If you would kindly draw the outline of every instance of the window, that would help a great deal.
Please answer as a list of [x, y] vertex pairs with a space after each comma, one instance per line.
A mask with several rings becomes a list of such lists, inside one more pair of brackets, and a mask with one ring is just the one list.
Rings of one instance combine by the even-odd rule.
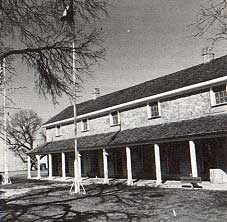
[[153, 118], [160, 117], [160, 106], [159, 102], [152, 102], [154, 103], [150, 103], [147, 105], [148, 111], [148, 118]]
[[213, 99], [215, 104], [212, 105], [214, 105], [227, 103], [227, 92], [226, 87], [227, 87], [224, 83], [223, 85], [213, 87], [213, 93], [214, 99]]
[[120, 123], [120, 116], [118, 111], [117, 111], [110, 113], [110, 125], [113, 126], [121, 124]]
[[59, 125], [57, 126], [56, 127], [56, 137], [63, 135], [62, 134], [61, 126]]
[[89, 128], [88, 119], [83, 119], [81, 122], [81, 131], [84, 132], [89, 130]]

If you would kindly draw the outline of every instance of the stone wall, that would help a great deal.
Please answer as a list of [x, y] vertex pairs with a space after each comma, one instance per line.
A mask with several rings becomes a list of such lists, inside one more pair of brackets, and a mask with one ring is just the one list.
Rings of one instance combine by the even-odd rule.
[[187, 94], [180, 97], [176, 97], [163, 100], [160, 100], [160, 117], [158, 118], [148, 119], [147, 109], [146, 105], [132, 109], [121, 112], [121, 129], [123, 130], [133, 128], [159, 124], [178, 121], [182, 120], [195, 118], [203, 116], [210, 114], [217, 114], [227, 112], [227, 105], [211, 107], [210, 98], [210, 94], [208, 90], [202, 92], [198, 92], [195, 94]]
[[69, 177], [73, 177], [74, 175], [74, 165], [75, 153], [73, 152], [67, 152], [65, 153], [66, 161], [65, 159], [66, 169], [66, 176]]
[[46, 136], [47, 142], [54, 141], [62, 140], [72, 138], [74, 137], [74, 125], [72, 124], [66, 124], [68, 125], [63, 125], [61, 126], [61, 130], [62, 134], [58, 136], [56, 136], [56, 129], [55, 127], [47, 129], [46, 132]]
[[[117, 126], [110, 126], [110, 119], [108, 113], [94, 118], [89, 119], [89, 129], [86, 133], [81, 131], [81, 124], [80, 120], [77, 124], [77, 133], [78, 137], [111, 132], [120, 130], [124, 130], [133, 128], [154, 125], [171, 122], [174, 122], [182, 120], [195, 118], [203, 116], [210, 114], [219, 114], [227, 111], [227, 105], [217, 106], [211, 107], [209, 89], [203, 91], [199, 91], [195, 93], [191, 94], [187, 94], [176, 97], [169, 98], [164, 100], [160, 100], [160, 112], [161, 116], [157, 118], [148, 119], [147, 104], [145, 103], [140, 106], [135, 107], [125, 110], [120, 110], [120, 114], [121, 124]], [[71, 138], [73, 138], [74, 134], [74, 129], [73, 124], [62, 125], [62, 135], [57, 137], [55, 128], [48, 129], [46, 130], [47, 136], [47, 141], [61, 140]]]
[[215, 153], [217, 165], [215, 168], [211, 168], [210, 171], [210, 179], [211, 183], [227, 183], [227, 137], [225, 137], [216, 140], [216, 146]]
[[92, 178], [99, 177], [103, 177], [103, 163], [102, 154], [102, 150], [95, 150], [93, 151], [83, 151], [81, 152], [82, 170], [82, 176], [87, 177], [87, 176]]

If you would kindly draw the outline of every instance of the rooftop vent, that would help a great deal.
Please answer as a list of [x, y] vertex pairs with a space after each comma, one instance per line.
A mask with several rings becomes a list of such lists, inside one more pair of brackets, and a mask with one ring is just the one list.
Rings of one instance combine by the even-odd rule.
[[205, 64], [208, 63], [214, 59], [214, 53], [212, 53], [212, 48], [208, 47], [204, 48], [202, 50], [203, 63]]

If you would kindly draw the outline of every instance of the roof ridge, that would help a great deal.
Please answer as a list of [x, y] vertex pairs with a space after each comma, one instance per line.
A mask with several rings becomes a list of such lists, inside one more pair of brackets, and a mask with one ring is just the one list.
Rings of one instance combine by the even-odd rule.
[[[208, 63], [201, 63], [190, 67], [184, 68], [180, 70], [172, 72], [173, 73], [165, 74], [163, 75], [150, 80], [145, 81], [138, 84], [133, 85], [119, 90], [108, 93], [98, 97], [96, 100], [102, 97], [123, 91], [124, 91], [137, 86], [148, 83], [148, 82], [157, 81], [159, 79], [161, 79], [165, 77], [173, 75], [180, 72], [183, 72], [189, 69], [196, 68], [196, 67], [209, 65], [214, 62], [222, 58], [227, 57], [227, 55], [225, 55], [220, 57], [219, 57], [212, 60]], [[90, 99], [88, 100], [87, 100], [77, 104], [78, 105], [91, 101], [94, 101], [94, 99]], [[73, 106], [72, 104], [71, 106]]]

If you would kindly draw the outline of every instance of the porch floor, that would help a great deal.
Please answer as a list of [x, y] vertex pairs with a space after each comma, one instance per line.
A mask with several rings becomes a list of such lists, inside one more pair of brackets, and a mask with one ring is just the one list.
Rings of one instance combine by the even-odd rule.
[[[205, 190], [218, 190], [227, 191], [227, 183], [225, 183], [215, 184], [208, 181], [204, 181], [199, 185], [202, 185], [202, 189]], [[153, 180], [133, 179], [133, 186], [142, 186], [157, 187], [155, 180], [154, 180]], [[188, 189], [192, 189], [190, 188], [182, 188], [182, 184], [181, 181], [174, 181], [168, 180], [163, 184], [159, 185], [158, 187], [163, 188], [175, 188]], [[105, 179], [101, 178], [93, 178], [83, 177], [82, 180], [82, 184], [86, 186], [88, 185], [95, 184], [103, 184]], [[61, 182], [65, 182], [72, 183], [73, 179], [72, 177], [68, 177], [64, 178], [60, 177], [54, 177], [50, 178], [46, 177], [43, 177], [38, 180], [48, 180]], [[118, 184], [118, 183], [127, 185], [127, 179], [119, 179], [109, 178], [109, 184]], [[30, 179], [38, 179], [37, 177], [33, 177]]]

